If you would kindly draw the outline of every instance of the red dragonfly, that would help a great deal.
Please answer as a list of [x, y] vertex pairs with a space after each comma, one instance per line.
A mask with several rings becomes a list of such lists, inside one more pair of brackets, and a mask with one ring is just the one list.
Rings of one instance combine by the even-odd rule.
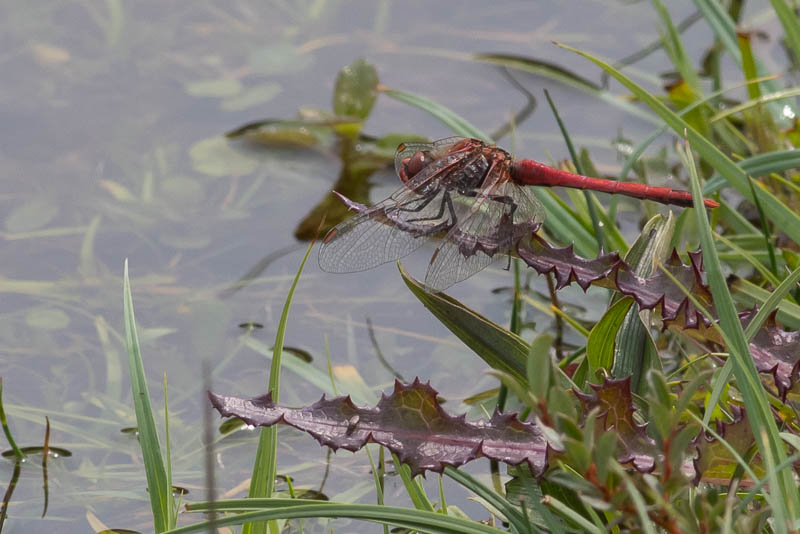
[[[527, 185], [572, 187], [623, 195], [681, 206], [692, 206], [691, 193], [673, 189], [583, 176], [555, 169], [533, 160], [514, 160], [507, 151], [477, 139], [450, 137], [430, 143], [399, 144], [395, 157], [395, 169], [404, 185], [383, 202], [370, 207], [339, 197], [357, 214], [330, 230], [323, 240], [319, 253], [319, 264], [322, 270], [335, 273], [358, 272], [405, 257], [433, 236], [444, 235], [443, 240], [431, 258], [425, 278], [425, 287], [431, 291], [441, 291], [471, 276], [491, 264], [499, 255], [508, 254], [522, 238], [539, 229], [544, 219], [544, 209]], [[711, 208], [718, 206], [716, 202], [706, 199], [705, 206]]]

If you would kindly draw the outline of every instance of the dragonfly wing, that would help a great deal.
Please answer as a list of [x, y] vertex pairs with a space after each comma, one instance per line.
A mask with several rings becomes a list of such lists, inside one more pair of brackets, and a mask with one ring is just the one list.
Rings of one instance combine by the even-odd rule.
[[[406, 256], [418, 248], [431, 236], [446, 232], [456, 223], [446, 202], [448, 186], [444, 182], [453, 168], [459, 165], [470, 154], [464, 153], [437, 161], [427, 166], [414, 176], [391, 196], [375, 206], [359, 210], [355, 216], [341, 223], [329, 232], [323, 240], [318, 257], [321, 269], [328, 272], [339, 273], [363, 271]], [[437, 150], [441, 141], [431, 145]], [[459, 140], [454, 138], [447, 143], [455, 143]]]
[[320, 268], [327, 272], [342, 273], [363, 271], [404, 257], [420, 247], [431, 236], [446, 230], [453, 225], [446, 210], [441, 210], [443, 190], [434, 190], [426, 196], [419, 195], [408, 189], [404, 188], [377, 205], [360, 212], [338, 225], [327, 234], [322, 243], [318, 257]]
[[426, 287], [435, 291], [441, 291], [487, 267], [499, 257], [505, 255], [525, 235], [538, 229], [544, 218], [544, 209], [531, 191], [516, 185], [498, 172], [494, 182], [479, 193], [474, 203], [467, 209], [457, 210], [457, 223], [449, 232], [431, 259], [425, 280]]

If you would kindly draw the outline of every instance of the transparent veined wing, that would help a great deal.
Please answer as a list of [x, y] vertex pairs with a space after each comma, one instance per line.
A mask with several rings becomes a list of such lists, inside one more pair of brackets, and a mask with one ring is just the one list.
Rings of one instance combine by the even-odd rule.
[[[429, 237], [449, 230], [455, 222], [452, 210], [448, 209], [447, 198], [447, 181], [450, 171], [470, 155], [463, 153], [435, 160], [424, 168], [387, 199], [371, 207], [351, 204], [357, 211], [356, 215], [333, 228], [323, 239], [318, 258], [320, 268], [328, 272], [339, 273], [363, 271], [406, 256], [421, 246]], [[439, 151], [441, 146], [437, 142], [432, 144], [414, 145], [417, 152], [422, 145]], [[457, 143], [454, 139], [446, 145]]]
[[500, 165], [492, 170], [485, 186], [470, 203], [458, 199], [457, 220], [431, 258], [425, 279], [425, 286], [431, 291], [442, 291], [482, 270], [507, 253], [526, 235], [537, 230], [544, 220], [544, 209], [531, 191], [510, 181], [506, 165]]

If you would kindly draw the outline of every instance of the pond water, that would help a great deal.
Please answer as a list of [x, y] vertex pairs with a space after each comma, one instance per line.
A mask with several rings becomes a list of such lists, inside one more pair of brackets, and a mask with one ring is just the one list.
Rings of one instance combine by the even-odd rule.
[[[600, 73], [577, 56], [550, 44], [555, 39], [610, 59], [621, 58], [657, 39], [657, 20], [649, 2], [422, 2], [360, 1], [132, 3], [75, 1], [10, 4], [2, 8], [0, 115], [0, 368], [6, 412], [19, 445], [42, 444], [46, 415], [52, 427], [51, 444], [71, 450], [73, 456], [49, 461], [49, 506], [44, 519], [41, 469], [35, 457], [25, 465], [11, 501], [6, 531], [84, 532], [107, 527], [152, 530], [144, 472], [136, 438], [120, 430], [135, 425], [123, 338], [122, 269], [127, 257], [150, 393], [156, 406], [163, 406], [162, 375], [167, 374], [174, 483], [188, 489], [187, 501], [205, 498], [202, 411], [209, 409], [202, 387], [202, 361], [211, 364], [214, 390], [228, 394], [255, 395], [265, 392], [270, 353], [283, 303], [305, 248], [292, 237], [295, 226], [332, 187], [340, 167], [335, 153], [322, 150], [250, 149], [227, 145], [222, 133], [260, 118], [293, 118], [301, 107], [329, 108], [337, 71], [361, 56], [376, 66], [383, 85], [428, 96], [490, 132], [510, 118], [526, 101], [493, 66], [469, 60], [474, 52], [499, 52], [540, 58], [597, 81]], [[327, 374], [326, 343], [339, 390], [363, 402], [373, 401], [393, 384], [393, 376], [376, 356], [376, 346], [399, 375], [430, 380], [456, 413], [467, 409], [460, 401], [497, 385], [485, 372], [485, 364], [433, 318], [405, 287], [393, 264], [350, 276], [319, 272], [314, 251], [297, 289], [286, 334], [286, 345], [308, 353], [318, 374], [287, 369], [282, 380], [281, 402], [291, 405], [309, 404], [323, 393], [312, 379]], [[517, 77], [541, 102], [535, 114], [502, 143], [520, 154], [546, 161], [567, 157], [563, 142], [541, 95], [549, 87], [577, 145], [587, 147], [603, 173], [619, 170], [615, 137], [640, 138], [653, 127], [647, 120], [546, 78], [519, 72]], [[279, 472], [292, 475], [295, 487], [320, 489], [331, 499], [374, 502], [374, 488], [365, 454], [340, 453], [329, 458], [313, 439], [292, 430], [280, 429]], [[258, 434], [241, 432], [217, 442], [216, 475], [219, 496], [244, 497]], [[426, 113], [381, 95], [364, 130], [373, 136], [405, 131], [439, 139], [452, 133]], [[498, 265], [451, 289], [451, 294], [502, 325], [508, 324], [510, 294], [491, 290], [511, 284], [511, 274]], [[657, 51], [631, 70], [648, 87], [660, 86], [656, 73], [669, 69], [665, 55]], [[606, 294], [564, 292], [576, 316], [590, 317]], [[375, 201], [398, 185], [389, 169], [373, 175]], [[225, 289], [266, 258], [272, 260], [252, 283], [233, 293]], [[449, 484], [450, 500], [482, 519], [489, 514]], [[431, 249], [424, 249], [403, 262], [416, 277], [422, 277]], [[696, 58], [707, 41], [706, 30], [699, 25], [686, 32]], [[387, 502], [408, 505], [399, 479], [388, 479]], [[692, 13], [691, 1], [668, 3], [676, 22]], [[380, 527], [331, 522], [336, 532], [379, 531]], [[0, 462], [0, 487], [12, 478], [13, 463]], [[488, 481], [488, 464], [478, 461], [469, 469]], [[531, 311], [528, 319], [547, 325], [551, 317]], [[264, 326], [252, 331], [237, 326], [252, 321]], [[546, 292], [541, 278], [533, 286]]]

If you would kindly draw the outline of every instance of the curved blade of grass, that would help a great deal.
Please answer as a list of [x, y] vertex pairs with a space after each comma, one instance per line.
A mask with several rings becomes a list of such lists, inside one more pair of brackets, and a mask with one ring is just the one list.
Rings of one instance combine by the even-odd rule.
[[448, 108], [425, 97], [408, 92], [392, 89], [385, 86], [379, 85], [378, 90], [382, 93], [394, 99], [418, 108], [429, 113], [436, 118], [457, 135], [468, 137], [477, 138], [489, 143], [494, 142], [487, 134]]
[[[724, 5], [716, 0], [694, 0], [695, 5], [703, 14], [707, 23], [726, 50], [740, 68], [742, 68], [742, 57], [737, 38], [737, 30], [735, 22], [725, 10]], [[781, 89], [773, 80], [767, 80], [761, 83], [770, 92], [775, 92]], [[762, 76], [766, 71], [764, 65], [756, 59], [757, 72]], [[770, 107], [775, 116], [780, 115], [780, 108]], [[793, 112], [797, 115], [797, 109], [790, 105]]]
[[167, 477], [151, 406], [136, 328], [128, 269], [127, 258], [124, 263], [123, 284], [123, 315], [125, 327], [125, 343], [128, 355], [129, 370], [140, 445], [141, 446], [147, 481], [155, 532], [160, 533], [174, 526], [172, 490]]
[[666, 31], [662, 37], [664, 48], [683, 79], [696, 95], [700, 95], [700, 84], [698, 75], [691, 60], [684, 47], [677, 29], [673, 23], [668, 11], [662, 0], [653, 0], [654, 6], [663, 26]]
[[766, 216], [757, 195], [755, 193], [755, 186], [752, 178], [748, 176], [748, 182], [752, 192], [758, 215], [765, 246], [766, 246], [769, 258], [771, 271], [776, 277], [778, 273], [777, 267], [777, 263], [772, 236], [769, 225], [767, 223]]
[[6, 416], [2, 399], [3, 387], [3, 381], [1, 376], [0, 379], [0, 427], [2, 425], [3, 431], [10, 446], [14, 453], [14, 455], [18, 461], [22, 460], [25, 456], [16, 443], [11, 433]]
[[536, 110], [537, 102], [533, 94], [513, 76], [507, 68], [500, 66], [499, 69], [501, 73], [517, 91], [521, 93], [526, 99], [526, 104], [520, 109], [500, 127], [491, 134], [492, 140], [498, 140], [513, 131]]
[[744, 259], [758, 271], [770, 284], [775, 285], [779, 284], [780, 280], [768, 269], [752, 254], [747, 250], [739, 246], [724, 236], [715, 232], [713, 235], [718, 240], [723, 243], [739, 256]]
[[[748, 174], [755, 177], [767, 175], [771, 173], [776, 173], [795, 168], [800, 167], [800, 151], [795, 149], [761, 153], [738, 162], [738, 165]], [[720, 175], [715, 175], [704, 184], [703, 191], [704, 195], [708, 195], [722, 188], [726, 183], [726, 179]]]
[[778, 307], [781, 302], [791, 291], [797, 287], [798, 281], [800, 281], [800, 267], [798, 267], [778, 285], [766, 301], [762, 305], [754, 317], [750, 321], [745, 329], [745, 338], [750, 341], [773, 311]]
[[506, 520], [511, 524], [516, 527], [519, 532], [526, 532], [526, 524], [525, 519], [521, 513], [507, 500], [474, 477], [464, 471], [450, 467], [446, 467], [443, 473], [460, 484], [464, 487], [483, 499], [499, 511], [504, 514]]
[[[248, 495], [250, 498], [271, 497], [274, 487], [277, 468], [277, 425], [261, 429]], [[268, 383], [268, 391], [272, 393], [272, 397], [276, 403], [279, 397], [282, 354], [286, 325], [293, 295], [307, 260], [314, 245], [313, 240], [309, 245], [289, 290], [282, 312], [275, 339]], [[249, 523], [243, 527], [242, 534], [266, 534], [268, 523], [260, 522], [258, 523]], [[277, 532], [277, 527], [276, 523], [269, 523], [270, 531]], [[221, 521], [216, 524], [221, 527]]]
[[[739, 318], [717, 255], [707, 215], [703, 205], [700, 183], [691, 153], [688, 146], [679, 147], [682, 159], [689, 172], [691, 189], [694, 199], [694, 206], [703, 253], [704, 265], [729, 356], [733, 361], [733, 369], [738, 388], [742, 395], [750, 424], [755, 436], [763, 435], [765, 439], [756, 439], [767, 471], [775, 472], [775, 465], [786, 460], [786, 452], [755, 366], [741, 322]], [[796, 520], [800, 514], [800, 497], [795, 486], [792, 474], [783, 471], [775, 474], [777, 484], [770, 488], [768, 500], [774, 508], [776, 529], [785, 532], [786, 525], [782, 519]]]
[[395, 466], [395, 470], [399, 474], [410, 499], [417, 510], [434, 512], [434, 508], [423, 487], [417, 484], [417, 480], [411, 477], [410, 468], [406, 465], [402, 463], [397, 454], [392, 453], [392, 459]]
[[[751, 306], [755, 304], [763, 306], [770, 296], [770, 292], [744, 279], [737, 279], [731, 285], [731, 289], [737, 297], [737, 300]], [[782, 299], [778, 305], [778, 311], [777, 318], [783, 323], [792, 328], [800, 328], [800, 305]]]
[[[563, 123], [556, 107], [550, 96], [549, 92], [545, 88], [544, 92], [548, 103], [561, 132], [570, 155], [572, 161], [576, 168], [578, 174], [582, 175], [586, 175], [581, 162], [576, 152], [573, 144], [564, 124]], [[604, 243], [604, 236], [597, 213], [595, 204], [592, 193], [584, 190], [583, 193], [588, 209], [593, 228], [598, 250], [602, 252], [605, 248]]]
[[[753, 203], [753, 197], [745, 171], [724, 154], [711, 142], [690, 126], [657, 98], [605, 62], [587, 53], [565, 45], [556, 43], [561, 47], [581, 55], [606, 71], [652, 109], [679, 135], [686, 134], [693, 148], [741, 194]], [[756, 192], [767, 216], [795, 242], [800, 244], [800, 216], [766, 190], [758, 188]]]
[[[621, 180], [625, 180], [633, 166], [641, 155], [653, 141], [669, 129], [669, 126], [665, 124], [651, 132], [630, 154], [626, 159], [619, 176]], [[712, 93], [694, 102], [677, 112], [678, 117], [682, 117], [701, 106], [707, 104], [711, 101], [728, 92], [746, 86], [751, 83], [763, 81], [775, 77], [771, 76], [730, 85]], [[703, 189], [706, 196], [715, 190], [709, 190], [710, 179]], [[720, 187], [726, 182], [720, 177]], [[793, 153], [797, 151], [785, 151], [788, 153]], [[742, 165], [746, 159], [738, 163]]]
[[[502, 534], [506, 531], [477, 522], [435, 512], [423, 511], [405, 508], [367, 504], [351, 504], [300, 499], [243, 499], [218, 501], [214, 504], [219, 512], [233, 512], [245, 510], [254, 510], [217, 519], [216, 527], [238, 525], [250, 521], [260, 521], [281, 519], [314, 518], [320, 517], [357, 519], [391, 525], [431, 534]], [[202, 522], [169, 531], [169, 534], [186, 534], [205, 531], [208, 527], [208, 522]], [[206, 511], [208, 503], [187, 504], [187, 510], [201, 512]]]
[[715, 122], [730, 116], [766, 103], [775, 101], [787, 98], [791, 98], [800, 95], [800, 88], [791, 88], [777, 91], [748, 100], [744, 102], [721, 111], [709, 119], [709, 123]]
[[770, 0], [776, 14], [784, 29], [787, 47], [793, 52], [795, 62], [800, 62], [800, 21], [795, 11], [783, 0]]
[[625, 100], [602, 88], [593, 82], [579, 76], [557, 65], [544, 61], [519, 55], [503, 54], [480, 53], [473, 56], [476, 61], [485, 62], [505, 66], [509, 68], [524, 71], [547, 78], [566, 85], [604, 101], [650, 123], [657, 124], [659, 120], [651, 114]]

